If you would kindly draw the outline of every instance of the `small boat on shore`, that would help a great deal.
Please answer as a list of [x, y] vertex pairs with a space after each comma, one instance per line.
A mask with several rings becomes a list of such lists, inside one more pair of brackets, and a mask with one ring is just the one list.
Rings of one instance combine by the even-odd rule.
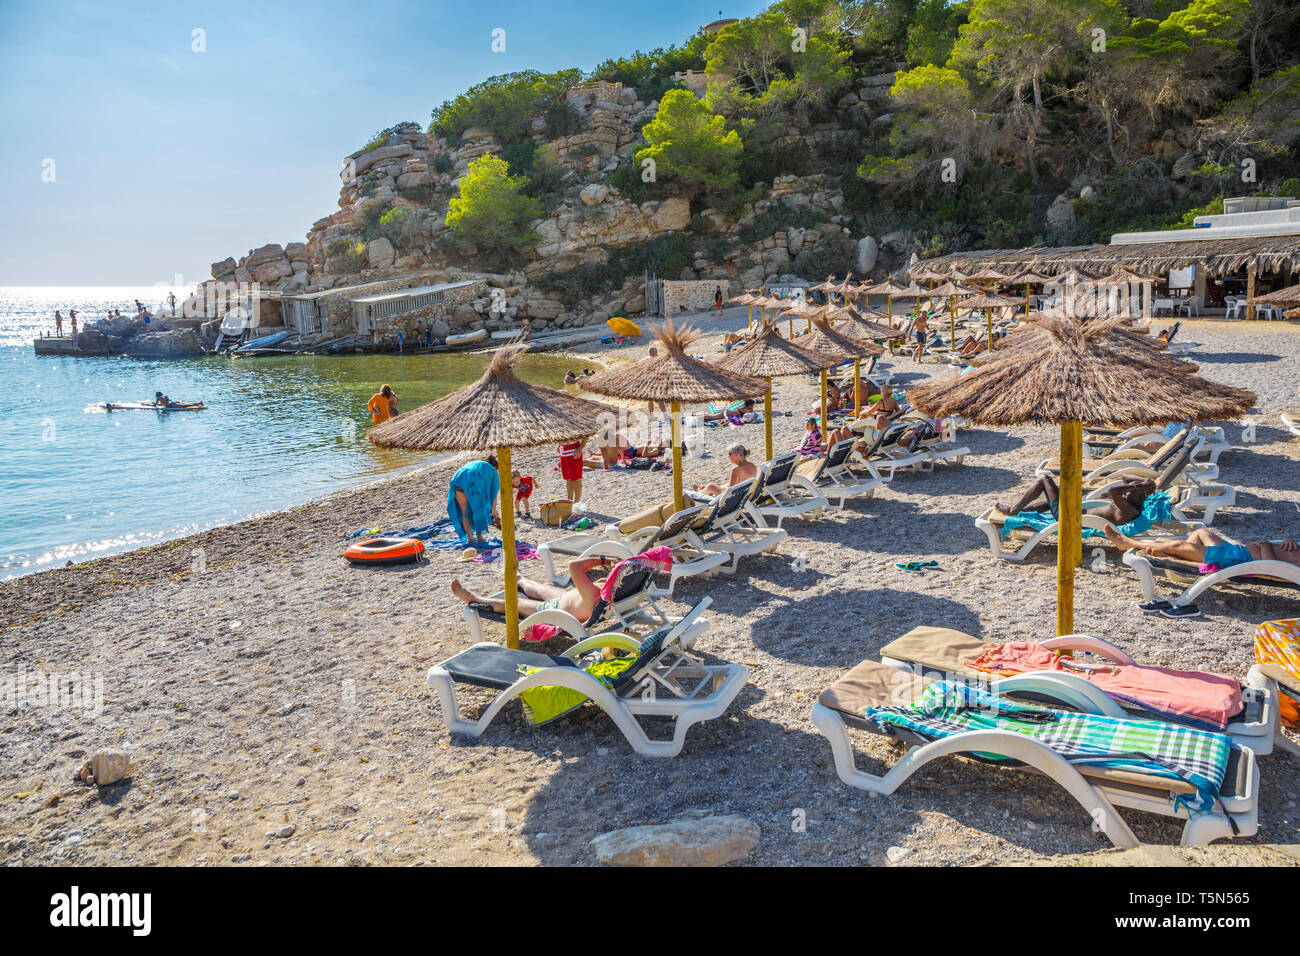
[[175, 403], [165, 406], [156, 405], [152, 403], [138, 402], [119, 403], [109, 402], [101, 403], [100, 407], [106, 412], [142, 410], [146, 411], [167, 412], [194, 411], [206, 409], [205, 403], [201, 402]]
[[483, 340], [488, 337], [488, 333], [486, 329], [479, 329], [471, 332], [447, 336], [445, 342], [447, 346], [456, 346], [472, 344]]

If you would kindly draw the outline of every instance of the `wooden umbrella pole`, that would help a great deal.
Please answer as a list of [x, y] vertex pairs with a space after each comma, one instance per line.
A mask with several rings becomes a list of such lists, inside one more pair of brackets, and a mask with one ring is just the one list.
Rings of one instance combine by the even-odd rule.
[[752, 304], [748, 306], [748, 328], [751, 332], [753, 329], [753, 318], [752, 313], [753, 311]]
[[774, 458], [773, 451], [772, 397], [772, 378], [765, 378], [767, 389], [764, 396], [764, 413], [766, 456], [765, 461], [770, 461]]
[[860, 359], [854, 359], [854, 417], [856, 421], [861, 412], [861, 382]]
[[1060, 488], [1058, 516], [1057, 619], [1057, 635], [1062, 636], [1074, 633], [1074, 575], [1078, 562], [1075, 554], [1081, 554], [1081, 463], [1080, 458], [1082, 429], [1079, 420], [1062, 422], [1060, 438]]
[[793, 329], [793, 313], [787, 313], [788, 317], [788, 328], [789, 336], [791, 340], [794, 338]]
[[987, 324], [987, 352], [993, 352], [993, 324], [992, 309], [986, 310]]
[[[888, 326], [892, 332], [893, 327], [892, 318], [892, 294], [887, 295], [887, 302]], [[889, 345], [891, 355], [896, 354], [896, 341], [890, 338]], [[864, 309], [866, 306], [866, 299], [864, 296]]]
[[679, 401], [673, 400], [670, 404], [672, 441], [673, 445], [673, 479], [674, 511], [679, 512], [684, 509], [683, 496], [682, 465], [682, 434], [681, 407]]
[[827, 403], [828, 375], [827, 370], [823, 369], [820, 374], [820, 389], [821, 393], [820, 406], [821, 417], [820, 418], [820, 427], [822, 443], [825, 445], [828, 433], [827, 422]]
[[506, 647], [513, 649], [519, 648], [519, 624], [517, 578], [517, 555], [515, 541], [513, 502], [510, 495], [512, 471], [510, 449], [504, 446], [497, 449], [502, 544], [504, 563], [504, 597], [506, 620]]
[[952, 296], [949, 301], [950, 321], [950, 335], [949, 350], [951, 351], [956, 348], [955, 337], [955, 306], [956, 296]]

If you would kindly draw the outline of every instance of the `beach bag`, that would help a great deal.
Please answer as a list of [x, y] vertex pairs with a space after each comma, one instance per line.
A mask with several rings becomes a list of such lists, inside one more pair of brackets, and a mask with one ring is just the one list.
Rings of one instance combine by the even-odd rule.
[[544, 503], [540, 506], [539, 511], [542, 521], [549, 526], [559, 526], [563, 520], [572, 514], [572, 502], [565, 500], [557, 500]]

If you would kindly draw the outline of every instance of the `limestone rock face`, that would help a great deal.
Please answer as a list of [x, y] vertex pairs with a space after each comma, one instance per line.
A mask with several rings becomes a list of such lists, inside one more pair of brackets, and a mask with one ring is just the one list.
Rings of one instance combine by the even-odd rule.
[[200, 356], [204, 353], [202, 339], [196, 331], [191, 329], [158, 332], [136, 335], [127, 342], [125, 350], [128, 355], [135, 357], [177, 358]]
[[657, 232], [670, 231], [679, 231], [685, 229], [690, 221], [690, 208], [689, 203], [685, 198], [674, 197], [661, 201], [650, 215], [650, 227]]
[[636, 826], [604, 833], [591, 841], [599, 862], [612, 866], [718, 866], [746, 857], [758, 843], [761, 833], [757, 824], [745, 817], [737, 815], [690, 817], [659, 825]]
[[225, 280], [233, 278], [237, 263], [233, 257], [228, 257], [223, 261], [211, 264], [211, 274], [214, 279]]
[[1046, 218], [1049, 225], [1055, 228], [1061, 228], [1074, 222], [1075, 218], [1072, 198], [1065, 194], [1060, 194], [1054, 201], [1046, 213]]
[[370, 266], [378, 268], [385, 268], [393, 264], [395, 254], [395, 250], [392, 244], [388, 239], [381, 237], [371, 241], [367, 247], [367, 253]]
[[580, 193], [580, 198], [583, 203], [588, 206], [596, 206], [603, 203], [609, 192], [609, 187], [602, 184], [590, 184], [582, 189]]
[[856, 251], [856, 266], [858, 272], [864, 274], [873, 270], [878, 260], [879, 246], [876, 239], [870, 236], [865, 236], [858, 241]]
[[385, 145], [351, 157], [350, 164], [346, 164], [342, 175], [346, 177], [349, 171], [348, 166], [359, 176], [378, 163], [411, 155], [413, 151], [412, 145], [405, 143], [394, 145]]

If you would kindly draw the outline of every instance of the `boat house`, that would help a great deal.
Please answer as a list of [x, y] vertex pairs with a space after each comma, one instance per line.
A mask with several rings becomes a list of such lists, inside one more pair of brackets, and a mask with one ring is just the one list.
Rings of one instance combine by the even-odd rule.
[[450, 316], [458, 306], [486, 294], [486, 283], [478, 278], [451, 282], [434, 282], [431, 275], [417, 273], [394, 278], [281, 297], [281, 307], [285, 325], [304, 335], [322, 335], [339, 336], [353, 334], [369, 337], [376, 345], [395, 338], [403, 316], [417, 311], [439, 317]]

